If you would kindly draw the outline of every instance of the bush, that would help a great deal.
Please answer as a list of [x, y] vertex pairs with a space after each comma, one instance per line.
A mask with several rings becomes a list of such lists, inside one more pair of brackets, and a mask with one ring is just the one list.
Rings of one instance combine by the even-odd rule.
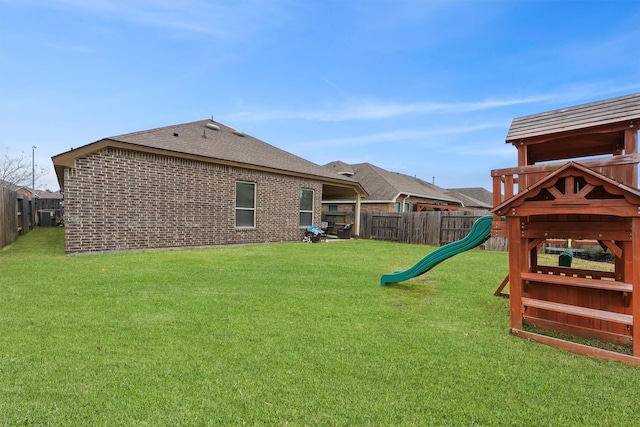
[[589, 247], [583, 251], [575, 253], [575, 257], [591, 261], [613, 263], [614, 261], [614, 256], [609, 250], [605, 251], [600, 247]]

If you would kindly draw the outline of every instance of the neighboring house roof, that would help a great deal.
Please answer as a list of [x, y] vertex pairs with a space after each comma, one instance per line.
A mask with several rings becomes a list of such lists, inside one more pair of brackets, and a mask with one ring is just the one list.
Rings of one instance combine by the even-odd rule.
[[0, 187], [5, 187], [17, 192], [32, 194], [33, 193], [35, 197], [41, 199], [63, 199], [63, 194], [59, 191], [54, 192], [47, 190], [39, 190], [37, 189], [32, 193], [31, 189], [25, 186], [20, 186], [16, 185], [4, 180], [0, 180]]
[[35, 197], [38, 197], [38, 191], [40, 190], [36, 190], [33, 193], [30, 187], [17, 185], [10, 182], [4, 180], [0, 180], [0, 187], [4, 187], [9, 188], [9, 189], [14, 191], [28, 193], [30, 194], [35, 193]]
[[[359, 182], [369, 195], [362, 203], [385, 202], [393, 202], [400, 201], [403, 197], [410, 196], [419, 197], [461, 205], [463, 203], [456, 198], [446, 194], [444, 189], [417, 178], [395, 172], [391, 172], [369, 163], [361, 163], [357, 164], [347, 165], [355, 173], [350, 177]], [[333, 168], [333, 165], [339, 165], [344, 163], [338, 161], [327, 164], [325, 167]]]
[[74, 167], [75, 159], [108, 146], [132, 150], [148, 152], [253, 169], [258, 169], [288, 175], [294, 175], [312, 178], [334, 184], [353, 188], [361, 194], [366, 194], [357, 182], [348, 177], [337, 174], [324, 167], [294, 155], [258, 139], [213, 120], [201, 120], [106, 138], [73, 150], [57, 155], [52, 158], [61, 188], [64, 189], [64, 167]]
[[474, 198], [458, 192], [447, 190], [446, 194], [456, 198], [462, 202], [464, 207], [471, 208], [486, 209], [490, 209], [493, 207], [492, 204], [488, 204]]
[[473, 187], [471, 188], [457, 188], [447, 189], [446, 192], [454, 197], [458, 198], [462, 201], [466, 207], [474, 207], [493, 208], [493, 193], [481, 187]]
[[506, 138], [506, 143], [512, 143], [516, 141], [539, 136], [555, 134], [623, 122], [636, 121], [640, 118], [640, 93], [629, 95], [542, 113], [521, 117], [513, 119], [512, 123]]
[[345, 163], [341, 161], [333, 161], [333, 162], [327, 164], [324, 166], [334, 170], [336, 173], [347, 176], [352, 176], [355, 172], [351, 165]]
[[63, 194], [59, 191], [37, 190], [36, 188], [35, 193], [36, 197], [40, 198], [41, 199], [63, 199]]
[[5, 187], [15, 191], [16, 190], [21, 187], [16, 186], [16, 185], [4, 180], [0, 179], [0, 187]]

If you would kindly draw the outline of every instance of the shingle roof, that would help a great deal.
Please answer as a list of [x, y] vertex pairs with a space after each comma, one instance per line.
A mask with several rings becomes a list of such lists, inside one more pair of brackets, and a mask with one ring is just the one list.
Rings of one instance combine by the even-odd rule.
[[477, 206], [486, 206], [490, 208], [493, 206], [493, 193], [484, 188], [480, 187], [473, 187], [469, 188], [457, 188], [447, 189], [447, 193], [455, 197], [460, 198], [461, 195], [470, 198], [469, 202], [461, 201], [465, 202], [465, 206], [470, 206], [471, 203], [481, 203]]
[[35, 190], [35, 193], [38, 198], [43, 199], [63, 199], [63, 194], [59, 191], [37, 190]]
[[[218, 122], [210, 120], [192, 122], [107, 138], [112, 140], [162, 149], [182, 153], [190, 154], [256, 166], [260, 166], [283, 171], [289, 171], [335, 179], [352, 180], [329, 171], [325, 168]], [[214, 125], [220, 130], [213, 130]]]
[[128, 144], [133, 150], [136, 146], [142, 149], [155, 149], [174, 154], [196, 156], [213, 162], [220, 161], [252, 169], [257, 167], [287, 174], [296, 173], [336, 183], [341, 182], [353, 186], [358, 184], [350, 178], [336, 173], [324, 167], [285, 151], [251, 136], [247, 135], [221, 123], [210, 120], [201, 120], [193, 122], [152, 129], [105, 138], [96, 142], [53, 157], [54, 164], [60, 181], [63, 167], [71, 167], [72, 160], [78, 156], [110, 144], [114, 142]]
[[358, 181], [369, 195], [365, 200], [385, 201], [392, 202], [400, 194], [427, 198], [455, 203], [461, 203], [460, 200], [445, 194], [445, 190], [441, 188], [415, 177], [394, 172], [391, 172], [369, 163], [363, 163], [349, 165], [354, 172], [352, 178]]
[[[53, 191], [35, 189], [33, 192], [37, 198], [44, 199], [61, 199], [64, 197], [60, 191], [51, 192]], [[32, 192], [31, 188], [24, 186], [20, 186], [16, 185], [4, 180], [0, 179], [0, 187], [4, 187], [8, 188], [13, 191], [17, 191], [22, 189], [30, 193]]]
[[449, 191], [445, 192], [452, 197], [454, 197], [462, 202], [464, 207], [472, 208], [485, 209], [490, 209], [493, 207], [492, 204], [488, 204], [467, 195], [466, 194], [453, 191]]
[[546, 135], [604, 125], [629, 121], [636, 121], [640, 119], [640, 93], [629, 95], [542, 113], [515, 118], [512, 122], [506, 138], [507, 143], [537, 136]]
[[20, 187], [14, 184], [4, 180], [0, 179], [0, 187], [5, 187], [10, 189], [14, 191], [20, 188]]
[[335, 172], [339, 174], [348, 176], [352, 176], [355, 172], [351, 166], [351, 165], [345, 163], [341, 161], [333, 161], [323, 166], [330, 168]]

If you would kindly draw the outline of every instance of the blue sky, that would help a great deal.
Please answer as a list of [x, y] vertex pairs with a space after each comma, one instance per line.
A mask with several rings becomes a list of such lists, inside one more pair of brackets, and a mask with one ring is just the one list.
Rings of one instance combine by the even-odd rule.
[[37, 145], [35, 161], [52, 172], [38, 182], [38, 188], [58, 189], [50, 157], [109, 136], [211, 118], [321, 165], [337, 159], [349, 163], [369, 162], [389, 170], [419, 177], [446, 188], [482, 186], [491, 190], [490, 170], [517, 165], [516, 150], [504, 142], [512, 118], [633, 93], [640, 91], [640, 0], [580, 1], [527, 1], [293, 0], [235, 1], [159, 0], [0, 0], [0, 149], [2, 154], [31, 156], [31, 146]]

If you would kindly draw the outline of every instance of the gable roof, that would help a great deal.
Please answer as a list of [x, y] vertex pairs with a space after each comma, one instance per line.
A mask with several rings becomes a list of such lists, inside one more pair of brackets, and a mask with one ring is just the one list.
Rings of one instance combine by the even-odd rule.
[[355, 172], [351, 165], [345, 163], [341, 161], [333, 161], [323, 166], [330, 168], [336, 173], [347, 176], [352, 176]]
[[30, 187], [24, 186], [19, 186], [4, 180], [0, 179], [0, 188], [5, 187], [13, 191], [23, 194], [33, 194], [35, 198], [44, 199], [63, 199], [63, 195], [60, 191], [56, 191], [42, 190], [36, 189], [32, 191]]
[[[493, 193], [482, 187], [471, 187], [469, 188], [455, 188], [447, 189], [446, 193], [462, 200], [466, 206], [486, 207], [491, 208], [493, 205]], [[463, 200], [465, 197], [469, 199], [468, 201]]]
[[41, 191], [39, 190], [33, 190], [29, 187], [25, 185], [18, 185], [11, 183], [11, 182], [0, 179], [0, 187], [4, 187], [17, 192], [22, 192], [32, 194], [36, 197], [38, 197], [38, 191]]
[[35, 192], [36, 197], [37, 197], [41, 199], [63, 199], [63, 194], [59, 191], [40, 190], [36, 189]]
[[[358, 164], [347, 165], [353, 172], [352, 178], [360, 183], [365, 190], [369, 195], [366, 199], [362, 200], [363, 203], [370, 202], [396, 202], [399, 196], [411, 196], [432, 199], [460, 205], [462, 202], [454, 197], [446, 194], [444, 189], [429, 183], [418, 178], [386, 170], [369, 163], [362, 163]], [[331, 167], [336, 164], [345, 164], [338, 161], [325, 165], [325, 167]]]
[[[625, 212], [627, 216], [640, 216], [640, 189], [633, 188], [592, 170], [576, 162], [568, 162], [536, 183], [513, 196], [492, 209], [492, 213], [503, 216], [525, 216], [530, 214], [520, 208], [530, 199], [538, 210], [546, 213], [584, 213], [585, 205], [589, 204], [590, 208], [589, 213], [596, 213], [610, 215], [618, 215]], [[581, 176], [586, 178], [587, 185], [580, 190], [562, 192], [554, 187], [560, 178], [565, 178], [571, 176]], [[598, 186], [602, 186], [605, 192], [613, 200], [613, 204], [606, 204], [597, 196], [593, 198], [588, 194]], [[549, 199], [537, 200], [544, 189], [549, 189]], [[544, 203], [544, 207], [541, 207], [540, 203]], [[621, 206], [628, 205], [627, 209]]]
[[491, 209], [493, 204], [489, 204], [469, 196], [463, 193], [449, 190], [445, 193], [453, 197], [454, 197], [462, 202], [464, 207], [470, 208], [487, 209]]
[[577, 130], [618, 123], [637, 122], [640, 118], [640, 92], [624, 96], [551, 111], [517, 118], [513, 119], [505, 141], [509, 143], [529, 138]]
[[138, 151], [148, 152], [209, 162], [225, 164], [252, 169], [259, 169], [281, 174], [307, 177], [353, 188], [361, 194], [365, 194], [357, 182], [347, 177], [335, 173], [322, 166], [318, 165], [223, 124], [212, 120], [198, 121], [109, 137], [52, 157], [61, 189], [64, 189], [64, 168], [73, 167], [76, 159], [109, 146]]
[[14, 191], [20, 188], [20, 187], [10, 182], [0, 179], [0, 187], [5, 187], [10, 189]]

